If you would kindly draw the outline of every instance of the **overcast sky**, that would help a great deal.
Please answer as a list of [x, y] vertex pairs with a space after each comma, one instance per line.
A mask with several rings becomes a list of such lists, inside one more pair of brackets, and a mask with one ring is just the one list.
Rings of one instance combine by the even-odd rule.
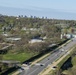
[[[34, 10], [35, 12], [35, 9], [37, 13], [37, 11], [42, 11], [42, 9], [45, 14], [46, 11], [50, 12], [52, 8], [53, 10], [54, 8], [54, 13], [55, 11], [55, 10], [59, 12], [63, 12], [74, 13], [75, 15], [76, 11], [76, 0], [0, 0], [0, 13], [3, 14], [1, 13], [9, 15], [11, 14], [14, 15], [15, 14], [16, 16], [15, 11], [11, 12], [11, 10], [9, 10], [3, 11], [6, 9], [2, 10], [4, 8], [10, 9], [8, 8], [12, 9], [13, 7], [13, 11], [15, 9], [16, 10], [17, 8], [19, 13], [19, 9], [24, 9], [22, 10], [26, 9], [24, 10], [29, 9], [32, 11]], [[10, 11], [9, 12], [9, 13], [6, 12]], [[23, 12], [22, 14], [24, 15]], [[46, 15], [47, 17], [47, 12]], [[28, 14], [31, 15], [33, 14]], [[38, 14], [34, 14], [36, 15]], [[16, 12], [17, 14], [17, 11]]]

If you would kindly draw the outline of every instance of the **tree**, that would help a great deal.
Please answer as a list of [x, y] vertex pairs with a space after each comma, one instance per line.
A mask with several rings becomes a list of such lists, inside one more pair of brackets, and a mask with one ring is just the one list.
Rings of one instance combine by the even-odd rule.
[[[43, 28], [43, 34], [47, 35], [45, 36], [48, 37], [49, 41], [53, 43], [58, 42], [60, 40], [61, 30], [59, 27], [52, 25], [47, 25], [49, 26], [45, 25]], [[58, 40], [57, 41], [57, 39], [58, 39]]]
[[76, 75], [76, 66], [73, 66], [72, 68], [68, 70], [69, 75]]
[[[0, 73], [2, 70], [2, 65], [4, 65], [0, 62]], [[2, 61], [3, 57], [4, 56], [0, 55], [0, 61], [1, 61]]]

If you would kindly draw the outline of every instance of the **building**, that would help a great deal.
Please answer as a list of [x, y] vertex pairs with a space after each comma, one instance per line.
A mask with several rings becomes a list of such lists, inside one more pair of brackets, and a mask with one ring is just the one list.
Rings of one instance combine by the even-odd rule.
[[33, 43], [44, 42], [42, 39], [32, 39], [28, 42], [31, 43]]
[[6, 38], [7, 41], [18, 41], [22, 39], [20, 38], [16, 38], [12, 37], [10, 38]]

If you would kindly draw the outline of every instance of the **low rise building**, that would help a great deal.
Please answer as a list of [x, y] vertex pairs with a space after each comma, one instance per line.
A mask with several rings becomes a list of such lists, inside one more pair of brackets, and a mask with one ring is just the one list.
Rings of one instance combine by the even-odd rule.
[[41, 39], [32, 39], [28, 42], [31, 43], [41, 42], [45, 42]]

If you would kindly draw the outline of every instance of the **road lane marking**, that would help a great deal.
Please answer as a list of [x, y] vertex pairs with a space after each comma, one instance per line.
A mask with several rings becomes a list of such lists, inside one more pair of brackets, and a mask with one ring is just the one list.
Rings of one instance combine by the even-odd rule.
[[[59, 53], [55, 55], [50, 59], [48, 61], [48, 57], [47, 60], [44, 64], [48, 63], [50, 60], [54, 59], [54, 57], [55, 57], [59, 54], [61, 53]], [[51, 63], [51, 62], [50, 61], [50, 63]]]
[[49, 62], [48, 58], [47, 61], [43, 64], [47, 64], [45, 63]]
[[29, 74], [30, 75], [35, 72], [35, 71], [39, 69], [38, 67], [37, 69], [36, 69]]

